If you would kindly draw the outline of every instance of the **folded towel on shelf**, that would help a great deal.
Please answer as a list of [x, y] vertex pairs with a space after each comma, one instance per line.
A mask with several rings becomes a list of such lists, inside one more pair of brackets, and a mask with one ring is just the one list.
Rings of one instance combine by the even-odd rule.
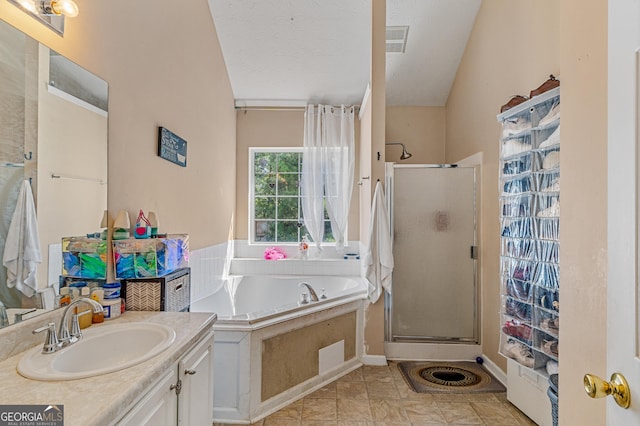
[[36, 271], [38, 265], [42, 262], [36, 213], [30, 182], [26, 179], [22, 184], [5, 243], [5, 249], [3, 257], [3, 264], [7, 269], [7, 287], [11, 288], [15, 287], [27, 297], [31, 297], [37, 289]]
[[394, 266], [389, 222], [386, 209], [386, 204], [381, 183], [377, 182], [375, 189], [371, 213], [369, 231], [369, 240], [365, 249], [363, 259], [363, 265], [365, 269], [364, 275], [368, 283], [368, 291], [370, 303], [375, 303], [381, 294], [383, 288], [389, 293], [391, 293], [392, 280], [392, 273]]

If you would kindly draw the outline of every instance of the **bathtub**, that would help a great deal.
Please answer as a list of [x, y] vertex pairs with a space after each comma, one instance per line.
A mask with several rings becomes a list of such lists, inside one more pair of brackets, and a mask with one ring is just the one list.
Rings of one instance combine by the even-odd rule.
[[[191, 304], [191, 312], [215, 312], [219, 316], [214, 326], [214, 422], [248, 424], [264, 417], [360, 366], [363, 347], [363, 308], [367, 293], [367, 282], [356, 276], [270, 276], [249, 275], [232, 277], [214, 294]], [[328, 298], [305, 304], [301, 302], [301, 294], [308, 291], [299, 285], [302, 281], [311, 285], [319, 297], [324, 293]]]

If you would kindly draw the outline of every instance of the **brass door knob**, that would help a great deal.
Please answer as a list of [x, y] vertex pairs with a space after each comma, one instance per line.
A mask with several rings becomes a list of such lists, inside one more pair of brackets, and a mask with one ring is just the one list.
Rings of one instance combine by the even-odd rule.
[[613, 373], [609, 383], [599, 377], [591, 374], [586, 374], [584, 377], [584, 385], [585, 391], [590, 398], [601, 398], [608, 395], [612, 395], [617, 404], [621, 407], [625, 409], [629, 407], [631, 402], [630, 391], [627, 381], [621, 373]]

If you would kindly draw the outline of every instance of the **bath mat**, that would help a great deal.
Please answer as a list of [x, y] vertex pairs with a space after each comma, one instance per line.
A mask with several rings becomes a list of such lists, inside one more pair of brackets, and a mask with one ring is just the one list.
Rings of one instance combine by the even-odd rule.
[[432, 393], [447, 392], [454, 393], [477, 392], [506, 392], [505, 387], [479, 364], [474, 362], [435, 362], [408, 361], [397, 363], [403, 377], [411, 389], [419, 393]]

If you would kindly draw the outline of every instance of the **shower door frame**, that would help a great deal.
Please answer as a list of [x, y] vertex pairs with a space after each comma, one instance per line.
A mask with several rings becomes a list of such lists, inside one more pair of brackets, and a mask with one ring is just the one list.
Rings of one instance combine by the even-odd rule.
[[405, 336], [398, 338], [393, 337], [392, 318], [393, 294], [384, 291], [384, 338], [387, 343], [429, 343], [480, 344], [480, 308], [481, 296], [478, 284], [478, 198], [478, 167], [473, 165], [460, 166], [455, 164], [407, 164], [385, 163], [385, 178], [386, 200], [392, 244], [394, 246], [394, 177], [395, 169], [405, 169], [418, 168], [425, 169], [436, 168], [440, 169], [447, 168], [468, 168], [473, 169], [473, 249], [473, 287], [474, 291], [473, 336], [469, 338], [420, 336]]

